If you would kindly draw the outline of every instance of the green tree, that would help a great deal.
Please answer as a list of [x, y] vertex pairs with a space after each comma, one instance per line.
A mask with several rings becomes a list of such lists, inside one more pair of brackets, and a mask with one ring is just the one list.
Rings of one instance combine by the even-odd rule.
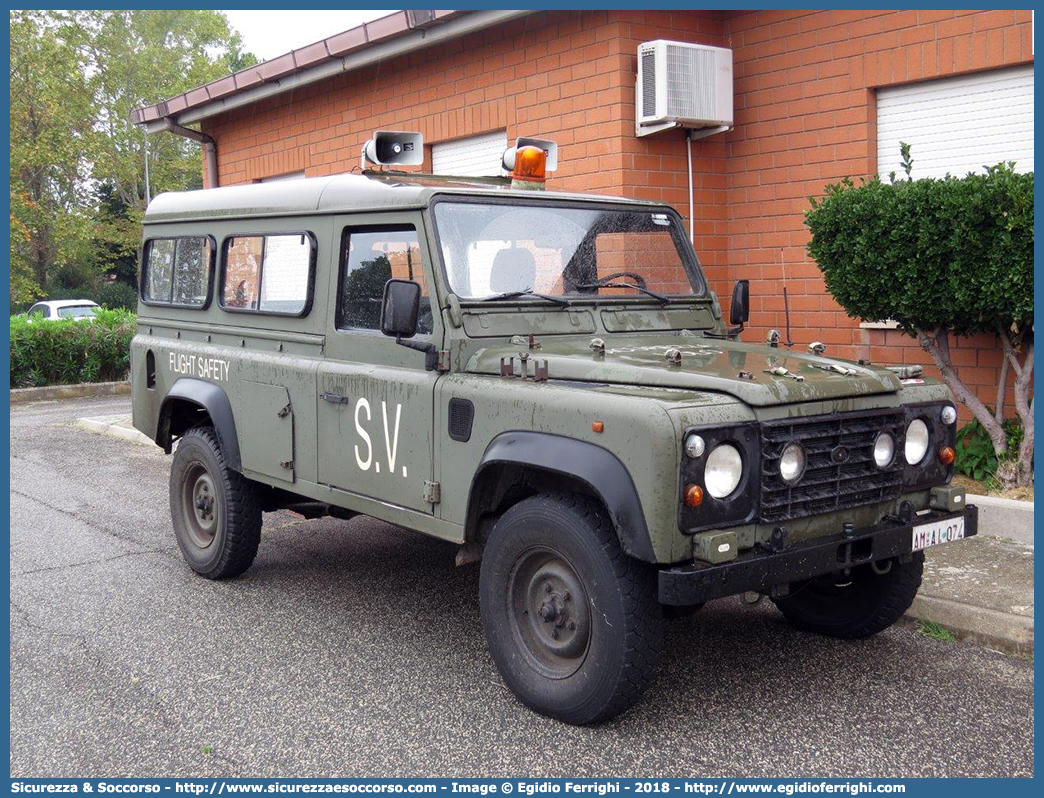
[[81, 256], [91, 217], [80, 193], [90, 176], [98, 139], [94, 126], [86, 64], [75, 33], [61, 16], [42, 11], [12, 11], [10, 23], [11, 217], [11, 299], [13, 303], [32, 301], [56, 270]]
[[199, 146], [171, 135], [150, 136], [147, 144], [144, 130], [130, 122], [133, 109], [177, 94], [256, 61], [220, 12], [183, 10], [11, 11], [11, 304], [30, 301], [51, 285], [75, 284], [117, 268], [140, 243], [140, 223], [146, 201], [144, 181], [145, 161], [148, 157], [152, 193], [202, 187]]
[[[865, 320], [892, 319], [928, 353], [958, 400], [965, 404], [988, 433], [1002, 466], [997, 475], [1006, 484], [1027, 484], [1032, 480], [1033, 418], [1030, 402], [1033, 384], [1033, 319], [1034, 175], [1015, 173], [1012, 164], [1002, 164], [962, 178], [881, 181], [875, 178], [857, 186], [848, 180], [827, 187], [823, 199], [814, 199], [804, 221], [812, 233], [808, 251], [825, 276], [826, 287], [851, 316]], [[1005, 355], [998, 383], [996, 403], [992, 411], [960, 377], [950, 357], [950, 336], [989, 333], [998, 337]], [[1014, 403], [1025, 432], [1014, 464], [1009, 454], [1003, 414], [1009, 367], [1016, 374]], [[904, 169], [909, 177], [910, 151], [903, 147]]]

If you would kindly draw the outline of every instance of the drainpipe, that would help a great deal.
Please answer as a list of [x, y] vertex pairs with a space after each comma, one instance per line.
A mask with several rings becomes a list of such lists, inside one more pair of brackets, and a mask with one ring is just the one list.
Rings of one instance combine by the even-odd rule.
[[209, 187], [213, 188], [219, 185], [217, 166], [217, 155], [216, 142], [211, 136], [178, 124], [167, 118], [162, 121], [162, 125], [159, 129], [199, 142], [202, 146], [205, 157], [206, 169], [209, 180]]

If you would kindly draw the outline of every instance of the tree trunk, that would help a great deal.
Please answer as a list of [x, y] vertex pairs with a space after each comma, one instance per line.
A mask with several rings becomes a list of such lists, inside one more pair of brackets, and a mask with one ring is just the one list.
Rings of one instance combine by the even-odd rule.
[[1027, 347], [1025, 358], [1015, 384], [1015, 395], [1016, 409], [1023, 426], [1024, 435], [1018, 455], [1017, 482], [1019, 486], [1027, 486], [1033, 483], [1034, 421], [1030, 398], [1032, 383], [1034, 348], [1031, 342]]
[[948, 334], [946, 328], [938, 328], [933, 334], [922, 330], [917, 330], [919, 344], [931, 357], [936, 366], [940, 371], [944, 381], [954, 394], [955, 398], [967, 407], [984, 428], [992, 441], [998, 459], [1002, 459], [1007, 453], [1007, 438], [1001, 422], [993, 414], [990, 410], [964, 382], [959, 376], [951, 361], [948, 340]]

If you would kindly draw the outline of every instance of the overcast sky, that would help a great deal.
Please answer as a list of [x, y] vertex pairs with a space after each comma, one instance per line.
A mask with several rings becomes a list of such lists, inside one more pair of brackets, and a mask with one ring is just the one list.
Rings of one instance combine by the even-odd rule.
[[223, 12], [232, 25], [243, 37], [245, 51], [254, 53], [261, 61], [269, 59], [388, 14], [390, 10], [227, 10]]

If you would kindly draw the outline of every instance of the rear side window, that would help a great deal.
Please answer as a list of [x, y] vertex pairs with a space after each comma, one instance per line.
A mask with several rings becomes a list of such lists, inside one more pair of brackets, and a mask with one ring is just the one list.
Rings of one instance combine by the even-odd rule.
[[146, 241], [144, 247], [141, 295], [144, 302], [152, 304], [166, 304], [185, 307], [202, 308], [208, 304], [210, 291], [210, 279], [213, 269], [215, 245], [209, 236], [195, 237], [157, 238]]
[[310, 233], [267, 235], [235, 235], [224, 240], [223, 279], [220, 301], [221, 307], [230, 311], [302, 316], [308, 312], [311, 302], [316, 247], [314, 239]]

